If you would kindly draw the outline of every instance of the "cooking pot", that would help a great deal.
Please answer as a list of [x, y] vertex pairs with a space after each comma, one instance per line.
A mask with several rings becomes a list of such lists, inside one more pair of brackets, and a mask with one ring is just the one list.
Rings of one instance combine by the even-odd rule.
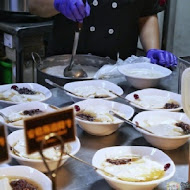
[[28, 0], [0, 0], [0, 9], [1, 11], [16, 12], [29, 13], [28, 6]]
[[[66, 83], [74, 81], [85, 80], [92, 80], [93, 78], [92, 74], [97, 72], [103, 65], [108, 64], [114, 64], [117, 62], [116, 61], [109, 58], [104, 57], [100, 57], [92, 55], [80, 54], [76, 55], [74, 59], [74, 64], [78, 64], [87, 72], [88, 76], [89, 77], [84, 78], [80, 78], [64, 77], [64, 75], [62, 75], [64, 68], [65, 67], [69, 64], [71, 57], [71, 55], [58, 55], [49, 57], [43, 60], [41, 60], [41, 59], [37, 53], [32, 53], [32, 57], [36, 65], [36, 69], [34, 78], [37, 78], [37, 82], [49, 88], [53, 88], [51, 86], [45, 83], [45, 79], [47, 78], [56, 83], [63, 86]], [[47, 70], [58, 66], [63, 66], [56, 72], [48, 73]], [[85, 69], [90, 66], [90, 70], [85, 70]]]

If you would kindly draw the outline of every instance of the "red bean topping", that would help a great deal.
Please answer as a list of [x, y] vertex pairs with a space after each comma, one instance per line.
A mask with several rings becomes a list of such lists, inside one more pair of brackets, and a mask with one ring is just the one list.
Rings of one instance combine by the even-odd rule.
[[74, 106], [74, 107], [77, 112], [80, 111], [80, 107], [77, 105]]
[[168, 164], [165, 164], [164, 169], [164, 171], [168, 170], [170, 167], [170, 163], [166, 163]]
[[130, 161], [131, 163], [131, 159], [106, 159], [106, 162], [116, 165], [120, 165], [129, 163]]
[[134, 97], [136, 100], [139, 99], [139, 95], [138, 94], [134, 94]]

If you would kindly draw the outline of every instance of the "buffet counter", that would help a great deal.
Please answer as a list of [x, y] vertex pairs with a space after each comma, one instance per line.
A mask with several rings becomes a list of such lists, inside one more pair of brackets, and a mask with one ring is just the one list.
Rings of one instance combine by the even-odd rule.
[[[131, 126], [125, 123], [116, 132], [110, 135], [101, 137], [95, 136], [90, 135], [82, 130], [78, 125], [77, 128], [77, 135], [81, 143], [81, 147], [79, 151], [76, 156], [91, 164], [92, 158], [96, 151], [102, 148], [106, 147], [123, 145], [134, 146], [151, 146], [142, 136], [142, 135]], [[59, 169], [57, 181], [58, 185], [57, 190], [94, 190], [98, 189], [103, 190], [110, 190], [112, 189], [105, 180], [101, 177], [90, 167], [71, 158], [69, 158], [65, 164]], [[181, 182], [187, 182], [188, 176], [188, 150], [189, 144], [187, 143], [176, 150], [168, 151], [164, 151], [174, 162], [176, 166], [176, 172], [174, 176], [170, 179], [159, 185], [155, 190], [166, 190], [167, 186], [171, 188], [175, 189], [170, 183], [171, 181], [178, 183], [180, 187]], [[65, 94], [62, 90], [55, 88], [51, 90], [53, 95], [46, 103], [52, 104], [59, 107], [62, 107], [70, 105], [73, 103], [71, 98]], [[167, 90], [177, 92], [178, 88], [177, 79], [177, 69], [165, 80], [163, 80], [158, 88]], [[129, 93], [135, 91], [125, 80], [124, 78], [117, 79], [119, 80], [112, 79], [111, 82], [117, 83], [124, 91], [124, 96]], [[118, 99], [117, 97], [116, 101], [123, 103], [125, 100]], [[10, 165], [18, 164], [13, 160]]]

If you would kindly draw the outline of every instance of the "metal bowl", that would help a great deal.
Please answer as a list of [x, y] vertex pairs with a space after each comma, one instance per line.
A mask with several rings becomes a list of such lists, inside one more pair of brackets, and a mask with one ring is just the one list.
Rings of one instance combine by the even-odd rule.
[[[65, 84], [69, 82], [77, 81], [82, 80], [92, 80], [94, 76], [90, 76], [86, 78], [78, 78], [64, 77], [64, 75], [61, 76], [55, 73], [56, 74], [49, 74], [46, 72], [48, 68], [56, 66], [64, 66], [68, 65], [71, 58], [71, 55], [57, 55], [55, 56], [49, 57], [37, 64], [37, 82], [49, 88], [51, 88], [51, 86], [47, 84], [46, 84], [44, 80], [47, 78], [56, 83], [63, 86]], [[114, 64], [117, 62], [109, 58], [105, 58], [92, 55], [76, 55], [74, 60], [74, 64], [79, 64], [82, 66], [90, 66], [94, 69], [93, 70], [94, 73], [98, 71], [103, 65], [108, 64]], [[88, 71], [85, 70], [87, 73], [88, 75]], [[58, 72], [62, 72], [64, 71], [60, 71]]]

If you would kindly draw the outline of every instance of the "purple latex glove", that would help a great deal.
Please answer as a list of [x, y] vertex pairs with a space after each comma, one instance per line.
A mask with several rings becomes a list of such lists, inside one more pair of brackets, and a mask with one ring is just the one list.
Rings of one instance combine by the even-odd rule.
[[146, 56], [151, 59], [151, 63], [156, 64], [167, 67], [172, 67], [177, 66], [177, 57], [173, 54], [170, 52], [162, 50], [154, 49], [150, 49], [147, 53], [147, 55]]
[[83, 22], [83, 19], [88, 16], [90, 15], [90, 7], [87, 1], [85, 5], [82, 0], [54, 0], [54, 8], [61, 13], [67, 18], [77, 22]]

